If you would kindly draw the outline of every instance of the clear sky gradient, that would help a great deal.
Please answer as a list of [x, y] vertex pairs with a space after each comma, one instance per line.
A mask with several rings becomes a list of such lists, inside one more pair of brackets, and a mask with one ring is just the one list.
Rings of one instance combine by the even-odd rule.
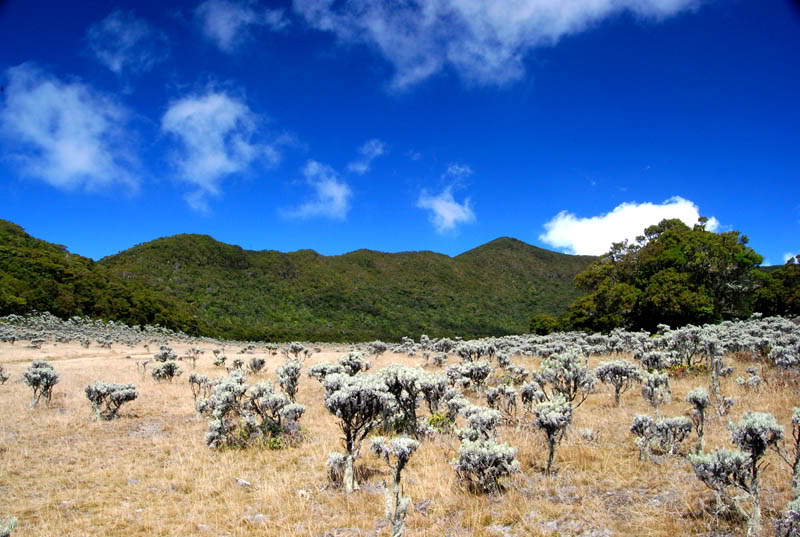
[[72, 252], [98, 259], [155, 238], [180, 233], [204, 233], [248, 249], [312, 249], [329, 256], [363, 248], [385, 251], [432, 250], [453, 256], [503, 235], [567, 253], [596, 254], [668, 216], [692, 223], [702, 214], [716, 231], [741, 230], [768, 264], [780, 264], [800, 247], [800, 6], [791, 0], [418, 0], [402, 3], [385, 0], [216, 0], [177, 2], [0, 0], [0, 217], [18, 223], [35, 236], [68, 246]]

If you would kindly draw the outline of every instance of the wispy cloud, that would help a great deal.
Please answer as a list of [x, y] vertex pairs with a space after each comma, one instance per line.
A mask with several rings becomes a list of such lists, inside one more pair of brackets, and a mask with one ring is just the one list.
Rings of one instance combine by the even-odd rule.
[[207, 196], [220, 194], [220, 183], [224, 177], [245, 172], [254, 161], [261, 161], [268, 165], [276, 165], [282, 157], [276, 144], [255, 143], [257, 117], [245, 103], [222, 92], [210, 91], [202, 95], [190, 95], [171, 103], [161, 122], [161, 130], [176, 137], [181, 143], [181, 148], [173, 156], [173, 162], [183, 180], [196, 186], [197, 190], [187, 196], [187, 202], [196, 210], [207, 210]]
[[167, 57], [167, 38], [163, 33], [156, 29], [145, 20], [137, 17], [131, 12], [115, 10], [104, 19], [90, 27], [87, 33], [87, 39], [89, 47], [99, 61], [116, 74], [121, 75], [125, 71], [136, 73], [148, 71]]
[[464, 164], [454, 163], [449, 165], [447, 169], [443, 175], [443, 179], [447, 179], [456, 181], [460, 181], [470, 176], [474, 173], [470, 166]]
[[345, 182], [341, 181], [337, 173], [332, 167], [310, 159], [303, 168], [302, 173], [306, 181], [314, 190], [314, 194], [311, 199], [305, 202], [296, 208], [281, 210], [283, 217], [292, 218], [307, 219], [317, 217], [322, 217], [337, 220], [346, 220], [350, 207], [350, 203], [353, 193], [349, 186]]
[[65, 82], [32, 64], [23, 64], [6, 70], [5, 100], [0, 111], [0, 129], [7, 141], [5, 145], [7, 154], [20, 164], [24, 173], [39, 178], [56, 187], [71, 189], [82, 187], [93, 189], [121, 182], [134, 189], [139, 182], [131, 171], [135, 166], [135, 160], [129, 148], [130, 133], [126, 132], [127, 111], [112, 99], [77, 81]]
[[391, 0], [293, 0], [293, 7], [313, 28], [332, 33], [342, 42], [363, 43], [375, 49], [393, 65], [395, 72], [390, 85], [395, 89], [403, 89], [429, 77], [447, 67], [455, 70], [467, 81], [487, 85], [500, 85], [519, 79], [524, 73], [524, 57], [537, 47], [551, 45], [564, 36], [578, 33], [607, 18], [626, 11], [643, 18], [658, 20], [698, 6], [702, 0], [458, 0], [418, 0], [414, 2], [398, 2]]
[[442, 192], [437, 195], [433, 195], [425, 190], [422, 191], [417, 202], [417, 207], [421, 209], [425, 209], [430, 211], [430, 220], [438, 233], [443, 234], [454, 230], [459, 225], [475, 222], [475, 214], [471, 206], [470, 199], [466, 197], [463, 203], [456, 202], [452, 192], [453, 186], [448, 186]]
[[[545, 232], [538, 237], [545, 243], [573, 254], [584, 255], [600, 255], [608, 251], [613, 243], [627, 240], [632, 241], [643, 233], [644, 229], [665, 219], [679, 219], [689, 226], [696, 224], [700, 215], [697, 204], [676, 195], [661, 204], [648, 203], [622, 203], [610, 212], [599, 216], [581, 218], [567, 211], [561, 211], [544, 225]], [[719, 226], [718, 219], [711, 217], [706, 225], [707, 231], [715, 231]]]
[[224, 52], [231, 53], [239, 46], [251, 37], [251, 32], [254, 27], [264, 27], [272, 31], [281, 31], [288, 27], [289, 21], [286, 17], [283, 9], [270, 9], [264, 8], [255, 0], [205, 0], [195, 10], [195, 16], [205, 36], [212, 41]]
[[378, 139], [371, 139], [364, 143], [358, 150], [359, 157], [348, 164], [347, 169], [352, 172], [361, 175], [367, 173], [370, 169], [372, 161], [376, 158], [385, 154], [386, 146], [384, 142]]

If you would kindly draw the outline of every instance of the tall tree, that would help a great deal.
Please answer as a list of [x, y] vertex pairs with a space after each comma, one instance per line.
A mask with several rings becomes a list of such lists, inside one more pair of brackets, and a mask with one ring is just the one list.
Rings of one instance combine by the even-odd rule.
[[678, 326], [690, 323], [699, 324], [747, 316], [752, 312], [752, 291], [760, 282], [756, 269], [763, 258], [747, 245], [748, 238], [736, 231], [714, 233], [706, 230], [707, 218], [702, 218], [691, 228], [678, 219], [664, 220], [644, 230], [634, 243], [615, 243], [609, 252], [576, 277], [576, 285], [588, 293], [572, 305], [565, 319], [573, 328], [606, 331], [616, 327], [654, 329], [661, 323]]

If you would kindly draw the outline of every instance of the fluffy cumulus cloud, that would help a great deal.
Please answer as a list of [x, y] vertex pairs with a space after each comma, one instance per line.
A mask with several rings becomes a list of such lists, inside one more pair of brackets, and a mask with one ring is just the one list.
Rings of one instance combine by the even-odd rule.
[[391, 85], [397, 90], [412, 85], [448, 67], [458, 72], [464, 79], [478, 84], [501, 85], [520, 78], [524, 73], [524, 57], [535, 48], [552, 44], [567, 35], [578, 33], [615, 14], [629, 12], [639, 17], [656, 20], [668, 17], [697, 6], [702, 0], [416, 0], [398, 3], [393, 0], [293, 0], [294, 8], [312, 28], [332, 33], [342, 42], [363, 43], [375, 49], [393, 65], [395, 72]]
[[195, 10], [195, 16], [205, 36], [212, 41], [222, 50], [228, 53], [232, 52], [250, 37], [252, 28], [257, 27], [264, 27], [273, 31], [281, 31], [288, 26], [289, 22], [282, 9], [268, 9], [260, 6], [258, 2], [251, 0], [205, 0]]
[[111, 98], [78, 81], [63, 81], [32, 64], [24, 64], [7, 69], [3, 104], [0, 110], [0, 132], [6, 140], [4, 153], [20, 165], [24, 173], [42, 179], [54, 186], [69, 189], [81, 187], [94, 189], [116, 183], [124, 183], [131, 187], [137, 186], [137, 178], [131, 173], [135, 163], [128, 146], [130, 133], [126, 132], [127, 111]]
[[173, 162], [181, 178], [197, 187], [186, 199], [193, 208], [206, 211], [208, 195], [219, 195], [221, 180], [227, 176], [244, 173], [256, 161], [261, 161], [268, 165], [277, 165], [281, 155], [275, 145], [255, 143], [257, 117], [245, 103], [222, 92], [211, 91], [202, 95], [190, 95], [171, 103], [161, 122], [162, 131], [173, 136], [180, 141], [180, 149], [173, 154]]
[[340, 179], [337, 173], [332, 167], [310, 159], [304, 167], [302, 171], [304, 178], [314, 191], [313, 197], [296, 208], [281, 211], [285, 217], [290, 218], [309, 219], [307, 218], [322, 217], [337, 220], [345, 220], [350, 208], [350, 201], [352, 197], [352, 191], [348, 185]]
[[471, 206], [469, 198], [466, 198], [463, 203], [459, 203], [454, 199], [452, 191], [452, 186], [448, 186], [442, 192], [437, 195], [433, 195], [425, 190], [422, 191], [417, 202], [417, 208], [424, 209], [430, 211], [430, 220], [438, 233], [443, 234], [454, 230], [458, 225], [470, 223], [475, 221], [475, 214]]
[[167, 57], [167, 39], [165, 35], [153, 27], [145, 20], [137, 17], [131, 12], [116, 10], [99, 22], [91, 26], [86, 34], [89, 47], [98, 60], [116, 74], [120, 75], [125, 71], [136, 73], [148, 71]]
[[[598, 216], [580, 218], [566, 211], [562, 211], [544, 225], [546, 231], [538, 237], [545, 243], [570, 253], [581, 255], [600, 255], [608, 251], [613, 243], [625, 240], [632, 241], [643, 233], [644, 229], [665, 219], [679, 219], [689, 226], [696, 224], [700, 215], [698, 208], [693, 202], [677, 196], [660, 204], [648, 203], [622, 203], [609, 213]], [[706, 230], [715, 231], [719, 226], [718, 220], [712, 217], [706, 224]]]
[[367, 173], [370, 169], [372, 161], [376, 158], [385, 154], [386, 146], [384, 142], [378, 139], [371, 139], [364, 143], [358, 150], [359, 155], [357, 159], [348, 164], [348, 170], [354, 173], [361, 175]]
[[796, 257], [798, 254], [793, 253], [789, 252], [785, 252], [783, 255], [783, 262], [785, 263], [791, 259]]

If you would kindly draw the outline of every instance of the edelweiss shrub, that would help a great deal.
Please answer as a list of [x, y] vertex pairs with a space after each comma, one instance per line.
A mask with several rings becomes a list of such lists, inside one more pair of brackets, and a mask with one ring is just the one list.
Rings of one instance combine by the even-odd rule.
[[439, 410], [439, 404], [447, 391], [447, 382], [445, 378], [439, 375], [424, 373], [419, 380], [419, 386], [426, 403], [431, 414], [436, 414]]
[[776, 520], [774, 525], [776, 537], [800, 537], [800, 499], [796, 499], [787, 505], [787, 510], [784, 516]]
[[748, 456], [740, 450], [729, 450], [723, 448], [704, 455], [690, 455], [689, 459], [697, 477], [713, 491], [716, 502], [717, 515], [729, 512], [735, 508], [735, 512], [746, 519], [748, 515], [730, 495], [729, 489], [735, 487], [748, 493]]
[[177, 361], [178, 357], [171, 347], [167, 345], [161, 345], [159, 352], [154, 355], [154, 360], [158, 362]]
[[17, 526], [17, 518], [13, 517], [7, 520], [0, 520], [0, 537], [10, 537], [11, 533]]
[[500, 421], [500, 415], [499, 411], [485, 408], [477, 405], [468, 404], [461, 408], [461, 413], [467, 421], [467, 427], [463, 428], [458, 431], [458, 436], [462, 441], [466, 439], [473, 441], [480, 440], [493, 440], [497, 438], [497, 433], [496, 429]]
[[262, 371], [265, 372], [264, 370], [266, 362], [264, 358], [256, 357], [252, 357], [249, 361], [247, 365], [248, 372], [253, 375], [259, 375]]
[[0, 385], [4, 384], [9, 378], [9, 376], [4, 369], [2, 365], [0, 365]]
[[388, 346], [384, 343], [380, 341], [375, 341], [368, 344], [369, 353], [377, 358], [388, 350]]
[[305, 412], [305, 407], [292, 401], [287, 394], [275, 392], [272, 383], [267, 381], [249, 387], [246, 393], [243, 418], [244, 428], [250, 438], [255, 434], [271, 448], [275, 449], [283, 447], [299, 438], [299, 420]]
[[615, 390], [615, 406], [619, 406], [620, 396], [631, 388], [634, 384], [642, 381], [642, 376], [640, 370], [636, 365], [630, 362], [621, 360], [610, 362], [604, 362], [599, 365], [595, 371], [595, 375], [602, 383], [612, 385]]
[[682, 416], [661, 419], [655, 423], [655, 433], [660, 443], [660, 447], [663, 452], [669, 455], [673, 455], [677, 453], [681, 443], [690, 435], [692, 428], [692, 423], [690, 419]]
[[422, 393], [422, 381], [426, 374], [421, 368], [413, 368], [399, 364], [393, 364], [377, 372], [377, 376], [385, 385], [388, 392], [394, 397], [394, 401], [402, 415], [399, 430], [406, 434], [417, 435], [417, 406]]
[[95, 412], [97, 419], [110, 420], [117, 417], [119, 409], [124, 403], [135, 400], [138, 396], [135, 385], [131, 384], [118, 384], [99, 382], [86, 386], [85, 393]]
[[188, 380], [195, 404], [196, 406], [199, 397], [203, 399], [208, 398], [213, 387], [212, 381], [210, 380], [208, 376], [191, 373], [189, 376]]
[[386, 516], [391, 526], [391, 537], [403, 537], [405, 529], [405, 522], [411, 502], [410, 498], [403, 495], [403, 490], [401, 484], [401, 473], [409, 461], [410, 457], [419, 448], [419, 443], [413, 439], [400, 437], [389, 440], [382, 437], [375, 437], [371, 444], [371, 449], [375, 454], [384, 459], [393, 471], [393, 484], [391, 492], [387, 486], [385, 493]]
[[492, 371], [491, 364], [486, 360], [480, 360], [478, 361], [472, 361], [462, 364], [459, 369], [462, 382], [462, 386], [466, 389], [471, 389], [479, 391], [490, 375]]
[[527, 412], [532, 412], [534, 404], [545, 401], [547, 400], [547, 396], [543, 390], [543, 387], [539, 380], [535, 377], [531, 382], [523, 385], [520, 391], [520, 398], [523, 405]]
[[30, 366], [24, 371], [23, 376], [24, 383], [32, 388], [33, 392], [33, 398], [31, 404], [32, 408], [36, 406], [42, 396], [48, 405], [50, 401], [53, 387], [59, 382], [59, 376], [48, 362], [43, 360], [34, 360]]
[[346, 492], [350, 493], [358, 488], [353, 469], [354, 462], [359, 453], [361, 442], [375, 426], [380, 423], [387, 409], [393, 405], [393, 398], [382, 381], [374, 376], [362, 375], [351, 376], [340, 374], [329, 374], [322, 380], [325, 388], [324, 402], [327, 409], [338, 418], [338, 424], [343, 434], [343, 441], [345, 448], [343, 479]]
[[322, 383], [327, 376], [333, 374], [340, 374], [344, 372], [344, 368], [340, 365], [327, 363], [318, 363], [308, 369], [308, 376], [317, 380]]
[[174, 378], [182, 375], [183, 371], [173, 359], [165, 362], [160, 363], [153, 368], [151, 374], [153, 379], [158, 382], [165, 381], [165, 380], [171, 383]]
[[356, 352], [351, 352], [346, 355], [341, 357], [338, 361], [339, 366], [341, 367], [343, 372], [351, 376], [354, 376], [362, 371], [367, 371], [370, 367], [369, 362], [364, 359], [363, 354]]
[[589, 369], [585, 358], [577, 351], [573, 349], [559, 354], [554, 354], [542, 361], [539, 373], [540, 377], [552, 386], [554, 392], [560, 394], [571, 403], [578, 401], [574, 408], [580, 406], [593, 391], [597, 380]]
[[516, 423], [517, 407], [516, 399], [518, 394], [515, 389], [505, 385], [489, 388], [486, 393], [487, 403], [490, 408], [500, 411], [505, 421], [509, 423]]
[[198, 404], [198, 409], [201, 413], [210, 414], [206, 443], [210, 448], [231, 447], [243, 447], [258, 442], [273, 449], [285, 447], [299, 438], [299, 420], [305, 412], [305, 407], [291, 401], [285, 393], [275, 393], [271, 382], [263, 382], [250, 386], [246, 386], [244, 376], [240, 373], [234, 373], [217, 383], [209, 399], [201, 400]]
[[461, 443], [457, 459], [451, 463], [454, 468], [459, 479], [466, 484], [473, 490], [489, 493], [495, 493], [504, 490], [499, 480], [505, 476], [521, 471], [516, 456], [517, 450], [504, 443], [499, 445], [493, 440], [480, 439], [474, 440], [464, 439]]
[[650, 373], [645, 373], [641, 390], [643, 397], [655, 408], [657, 416], [659, 413], [659, 406], [670, 403], [672, 399], [672, 394], [669, 382], [669, 378], [667, 373], [655, 372]]
[[563, 395], [560, 394], [555, 396], [552, 400], [539, 403], [534, 410], [534, 416], [533, 425], [537, 428], [541, 429], [545, 434], [547, 439], [549, 452], [546, 470], [546, 474], [550, 475], [555, 452], [556, 445], [562, 440], [571, 422], [572, 414], [572, 409], [569, 403]]
[[647, 460], [649, 457], [651, 443], [654, 437], [654, 423], [652, 417], [645, 415], [638, 415], [637, 413], [634, 417], [630, 430], [632, 434], [636, 437], [635, 442], [640, 452], [640, 460]]
[[701, 454], [704, 450], [704, 429], [706, 413], [709, 403], [709, 393], [703, 388], [699, 387], [690, 391], [687, 395], [687, 401], [694, 406], [692, 416], [698, 436], [696, 447], [696, 453]]
[[277, 380], [282, 389], [292, 401], [295, 401], [299, 385], [299, 381], [302, 367], [302, 363], [296, 359], [287, 360], [282, 366], [276, 368]]
[[[767, 449], [776, 447], [783, 437], [784, 430], [771, 414], [758, 412], [746, 412], [738, 423], [729, 423], [732, 442], [742, 451], [734, 452], [719, 450], [707, 456], [690, 456], [696, 475], [715, 492], [718, 501], [722, 500], [724, 508], [733, 506], [748, 519], [748, 535], [760, 536], [761, 526], [761, 508], [759, 474], [762, 466], [760, 462]], [[752, 507], [749, 513], [743, 510], [739, 502], [727, 502], [725, 489], [730, 486], [735, 486], [750, 494], [752, 501]]]

